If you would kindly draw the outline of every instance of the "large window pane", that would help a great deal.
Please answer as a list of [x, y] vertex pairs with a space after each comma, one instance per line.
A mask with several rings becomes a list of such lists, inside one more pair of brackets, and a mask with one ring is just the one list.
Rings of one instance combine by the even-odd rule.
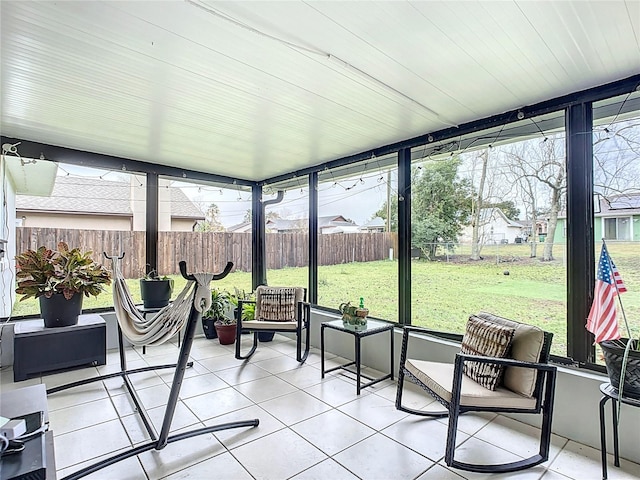
[[[596, 246], [594, 264], [598, 261], [602, 244], [601, 238], [605, 239], [610, 256], [620, 273], [628, 291], [619, 296], [624, 309], [624, 314], [617, 300], [618, 320], [621, 336], [629, 337], [624, 319], [626, 317], [631, 333], [637, 338], [640, 334], [640, 249], [640, 92], [633, 93], [594, 103], [593, 151], [594, 155], [594, 192], [596, 196], [594, 220], [594, 226]], [[596, 361], [603, 362], [599, 352], [597, 352]]]
[[220, 184], [207, 184], [200, 182], [191, 182], [166, 177], [159, 180], [159, 213], [158, 270], [161, 275], [168, 275], [175, 279], [174, 296], [182, 289], [184, 282], [179, 273], [179, 262], [185, 260], [189, 271], [218, 273], [222, 271], [228, 262], [233, 262], [234, 267], [231, 273], [223, 279], [215, 282], [211, 285], [232, 292], [236, 288], [247, 291], [251, 290], [252, 243], [251, 238], [251, 193], [250, 188]]
[[412, 323], [442, 331], [463, 333], [469, 315], [482, 310], [519, 321], [536, 325], [554, 333], [553, 354], [566, 355], [566, 253], [565, 207], [566, 173], [563, 111], [549, 116], [525, 120], [470, 136], [428, 145], [413, 150], [412, 191]]
[[346, 168], [323, 171], [319, 176], [318, 263], [318, 303], [323, 306], [337, 308], [341, 303], [349, 301], [354, 305], [362, 297], [370, 316], [398, 322], [398, 265], [394, 258], [397, 251], [397, 203], [398, 202], [396, 156]]
[[298, 286], [308, 288], [309, 238], [309, 192], [306, 177], [281, 184], [266, 185], [263, 189], [263, 202], [269, 202], [277, 198], [277, 191], [285, 192], [282, 201], [275, 203], [268, 203], [265, 209], [266, 246], [265, 250], [266, 256], [267, 284], [274, 286]]
[[[110, 264], [103, 256], [103, 251], [111, 255], [126, 254], [121, 265], [126, 278], [139, 278], [144, 272], [145, 219], [146, 211], [146, 177], [121, 171], [109, 171], [57, 163], [57, 174], [51, 195], [17, 194], [16, 199], [16, 253], [42, 246], [55, 250], [59, 241], [64, 241], [72, 248], [92, 251], [94, 260], [110, 268]], [[105, 292], [96, 297], [84, 297], [83, 309], [107, 307], [113, 305], [112, 296], [108, 287]], [[38, 300], [30, 299], [15, 304], [12, 316], [39, 314]], [[133, 280], [130, 285], [133, 291], [140, 292]]]

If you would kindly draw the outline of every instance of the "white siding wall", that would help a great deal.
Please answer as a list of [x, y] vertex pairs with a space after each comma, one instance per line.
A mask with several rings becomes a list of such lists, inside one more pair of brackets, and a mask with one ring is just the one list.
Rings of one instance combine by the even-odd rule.
[[2, 223], [0, 226], [0, 238], [8, 240], [6, 253], [0, 263], [0, 317], [6, 317], [10, 315], [12, 307], [15, 301], [14, 281], [16, 246], [16, 234], [15, 194], [14, 187], [5, 170], [6, 166], [3, 162], [0, 166], [0, 177], [2, 181], [0, 184], [0, 199], [5, 199], [6, 205], [0, 205], [3, 210], [0, 219]]

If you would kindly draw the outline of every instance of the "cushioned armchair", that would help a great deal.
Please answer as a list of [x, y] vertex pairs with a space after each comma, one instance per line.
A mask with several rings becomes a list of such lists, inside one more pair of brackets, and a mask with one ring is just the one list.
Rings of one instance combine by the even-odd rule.
[[[396, 401], [396, 409], [419, 415], [436, 417], [449, 416], [445, 456], [447, 466], [477, 472], [509, 472], [525, 469], [547, 461], [549, 452], [556, 374], [556, 368], [548, 363], [552, 334], [535, 327], [483, 312], [470, 317], [462, 343], [461, 352], [457, 354], [453, 364], [433, 362], [408, 358], [410, 339], [419, 333], [430, 333], [425, 329], [418, 327], [404, 327]], [[487, 465], [472, 464], [459, 461], [454, 459], [458, 418], [462, 413], [473, 412], [484, 412], [539, 414], [542, 418], [539, 452], [532, 457], [511, 463]], [[427, 412], [406, 407], [401, 404], [405, 377], [409, 379], [427, 392], [447, 409], [439, 412]], [[428, 425], [424, 432], [428, 435]]]
[[[255, 352], [258, 344], [258, 332], [272, 332], [295, 333], [297, 346], [296, 359], [303, 364], [309, 354], [309, 342], [310, 332], [309, 328], [310, 306], [306, 301], [306, 289], [301, 287], [277, 287], [259, 286], [255, 291], [256, 300], [239, 300], [236, 316], [237, 321], [235, 355], [237, 359], [247, 359]], [[248, 331], [253, 334], [253, 345], [245, 355], [241, 354], [241, 334]], [[243, 305], [248, 303], [255, 303], [255, 314], [253, 320], [242, 320]], [[304, 337], [304, 351], [302, 345], [303, 335]]]

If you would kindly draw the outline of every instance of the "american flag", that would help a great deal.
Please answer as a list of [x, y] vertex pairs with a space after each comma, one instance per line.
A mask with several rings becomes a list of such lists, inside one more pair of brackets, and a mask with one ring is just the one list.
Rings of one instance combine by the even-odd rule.
[[586, 326], [587, 330], [595, 335], [595, 340], [597, 343], [607, 340], [619, 339], [621, 337], [619, 332], [617, 318], [617, 312], [615, 300], [618, 293], [622, 293], [627, 291], [623, 281], [615, 265], [609, 255], [605, 244], [603, 243], [599, 262], [595, 287], [594, 292], [594, 298]]

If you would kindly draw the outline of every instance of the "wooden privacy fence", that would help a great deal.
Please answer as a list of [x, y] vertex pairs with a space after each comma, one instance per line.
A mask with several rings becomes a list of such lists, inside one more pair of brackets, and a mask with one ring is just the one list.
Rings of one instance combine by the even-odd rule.
[[[201, 232], [158, 232], [158, 270], [161, 275], [179, 274], [178, 262], [185, 260], [190, 271], [221, 272], [228, 261], [233, 261], [235, 270], [252, 271], [252, 233]], [[136, 278], [142, 276], [145, 270], [145, 232], [135, 231], [109, 231], [24, 227], [17, 227], [17, 252], [37, 248], [42, 245], [54, 249], [59, 241], [64, 241], [72, 248], [78, 247], [84, 250], [91, 250], [96, 261], [105, 263], [102, 252], [115, 255], [125, 251], [122, 267], [125, 278]], [[321, 266], [353, 262], [364, 262], [387, 259], [391, 248], [397, 255], [397, 235], [393, 233], [351, 233], [343, 234], [318, 235], [318, 261]], [[308, 265], [308, 232], [291, 233], [270, 233], [266, 235], [266, 262], [268, 270], [289, 267], [302, 267]]]

